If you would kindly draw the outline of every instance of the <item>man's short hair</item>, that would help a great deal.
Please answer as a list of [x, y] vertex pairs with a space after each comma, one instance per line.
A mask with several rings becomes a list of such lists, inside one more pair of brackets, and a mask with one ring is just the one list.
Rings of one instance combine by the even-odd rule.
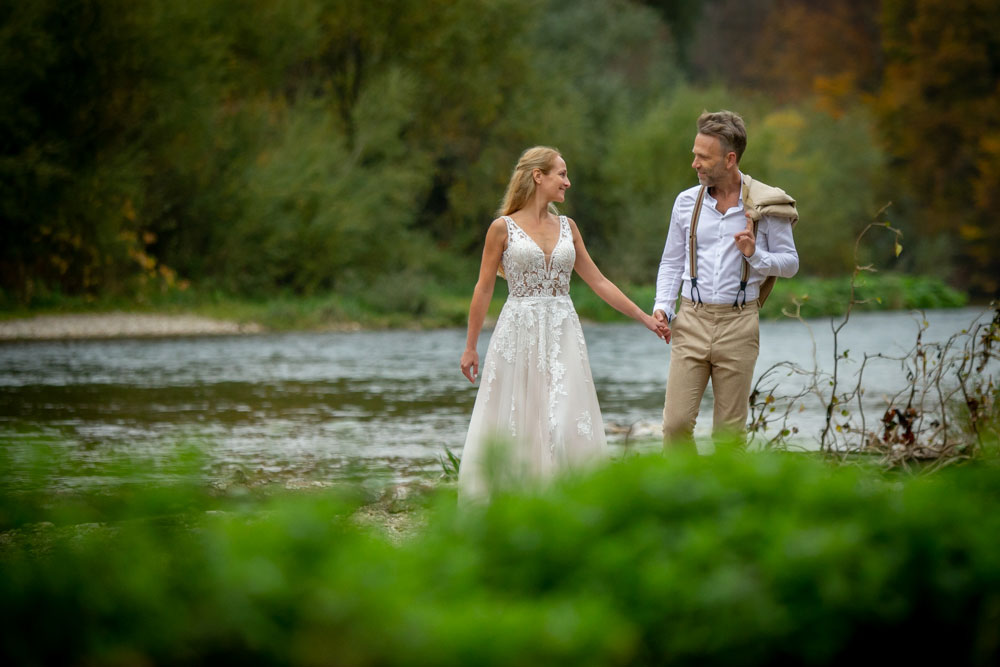
[[747, 134], [743, 120], [738, 114], [725, 110], [715, 112], [703, 112], [698, 119], [698, 133], [706, 135], [716, 137], [720, 140], [724, 156], [729, 152], [735, 152], [738, 164], [747, 145]]

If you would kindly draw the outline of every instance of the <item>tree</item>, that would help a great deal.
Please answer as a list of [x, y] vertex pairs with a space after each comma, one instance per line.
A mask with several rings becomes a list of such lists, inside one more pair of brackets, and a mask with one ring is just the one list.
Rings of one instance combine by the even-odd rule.
[[1000, 5], [990, 0], [885, 0], [883, 4], [883, 28], [886, 65], [884, 86], [876, 104], [887, 149], [893, 159], [893, 169], [916, 203], [909, 213], [920, 235], [931, 238], [941, 235], [953, 240], [958, 279], [979, 294], [996, 294], [1000, 288], [1000, 227], [996, 223], [996, 210], [1000, 199], [1000, 112]]
[[819, 95], [828, 110], [836, 114], [857, 103], [860, 95], [878, 91], [881, 71], [881, 50], [879, 31], [879, 4], [868, 0], [839, 0], [832, 2], [816, 0], [711, 0], [706, 5], [692, 49], [692, 72], [695, 79], [720, 79], [734, 88], [768, 93], [779, 102], [795, 102]]

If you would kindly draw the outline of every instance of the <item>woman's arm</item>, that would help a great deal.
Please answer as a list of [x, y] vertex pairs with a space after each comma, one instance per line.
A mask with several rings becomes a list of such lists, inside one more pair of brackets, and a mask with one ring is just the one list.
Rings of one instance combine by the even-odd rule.
[[670, 340], [670, 330], [666, 323], [658, 321], [649, 315], [628, 298], [618, 287], [603, 275], [587, 252], [583, 239], [575, 222], [571, 218], [567, 220], [571, 225], [576, 253], [575, 270], [597, 295], [618, 311], [638, 321], [667, 342]]
[[487, 233], [478, 279], [470, 306], [466, 346], [461, 358], [461, 371], [473, 383], [478, 374], [479, 360], [477, 349], [478, 340], [493, 293], [497, 272], [507, 239], [506, 223], [501, 217], [492, 222]]

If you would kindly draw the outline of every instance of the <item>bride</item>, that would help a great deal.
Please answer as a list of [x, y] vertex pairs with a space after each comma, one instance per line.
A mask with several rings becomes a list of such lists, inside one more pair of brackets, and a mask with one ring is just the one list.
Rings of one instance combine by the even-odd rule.
[[[495, 485], [518, 480], [545, 479], [563, 470], [605, 460], [607, 444], [582, 330], [568, 291], [573, 270], [609, 305], [638, 321], [669, 343], [669, 330], [639, 308], [601, 273], [587, 252], [578, 227], [572, 219], [558, 214], [553, 202], [563, 202], [570, 184], [566, 163], [557, 150], [541, 146], [528, 149], [521, 155], [507, 188], [497, 217], [488, 228], [479, 276], [470, 307], [466, 347], [461, 358], [461, 371], [472, 382], [483, 372], [459, 469], [459, 499], [487, 499]], [[508, 280], [509, 291], [480, 370], [477, 344], [498, 273]]]

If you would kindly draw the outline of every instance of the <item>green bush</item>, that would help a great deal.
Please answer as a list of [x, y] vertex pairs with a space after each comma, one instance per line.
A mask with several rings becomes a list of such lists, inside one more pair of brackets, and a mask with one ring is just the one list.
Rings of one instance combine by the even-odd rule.
[[[568, 480], [546, 491], [499, 496], [489, 507], [456, 511], [452, 492], [437, 492], [423, 532], [397, 546], [351, 519], [358, 501], [334, 492], [222, 496], [177, 488], [184, 502], [173, 508], [151, 498], [170, 494], [170, 485], [143, 485], [130, 491], [130, 502], [92, 510], [75, 526], [54, 510], [39, 524], [47, 505], [38, 503], [33, 524], [5, 522], [0, 549], [0, 657], [8, 664], [118, 663], [391, 664], [846, 664], [867, 659], [992, 665], [1000, 656], [996, 617], [1000, 594], [1000, 554], [994, 547], [1000, 526], [999, 467], [988, 461], [924, 478], [890, 478], [860, 467], [835, 468], [804, 455], [630, 458], [584, 478]], [[4, 469], [3, 508], [21, 503], [26, 484], [11, 482], [21, 463]], [[110, 487], [103, 495], [123, 495], [123, 488]], [[66, 504], [52, 495], [49, 508]]]
[[[881, 274], [861, 274], [856, 281], [855, 299], [859, 302], [855, 306], [855, 311], [863, 311], [956, 308], [968, 304], [968, 295], [951, 288], [938, 278], [887, 273]], [[761, 315], [780, 318], [783, 307], [794, 313], [794, 301], [802, 303], [801, 314], [805, 317], [838, 316], [844, 314], [850, 299], [850, 275], [845, 275], [838, 278], [821, 279], [808, 277], [777, 281]]]
[[[968, 295], [951, 288], [938, 278], [895, 274], [863, 274], [856, 280], [855, 311], [871, 311], [960, 308], [968, 304]], [[778, 279], [761, 313], [762, 317], [770, 319], [783, 318], [783, 308], [794, 314], [796, 300], [801, 304], [801, 315], [806, 318], [830, 317], [843, 315], [850, 300], [850, 275], [834, 278], [802, 277]], [[577, 311], [581, 318], [598, 322], [627, 321], [627, 317], [619, 313], [605, 303], [580, 280], [573, 284], [571, 292]], [[637, 286], [621, 285], [622, 289], [639, 306], [650, 312], [655, 298], [655, 289], [652, 285]]]

